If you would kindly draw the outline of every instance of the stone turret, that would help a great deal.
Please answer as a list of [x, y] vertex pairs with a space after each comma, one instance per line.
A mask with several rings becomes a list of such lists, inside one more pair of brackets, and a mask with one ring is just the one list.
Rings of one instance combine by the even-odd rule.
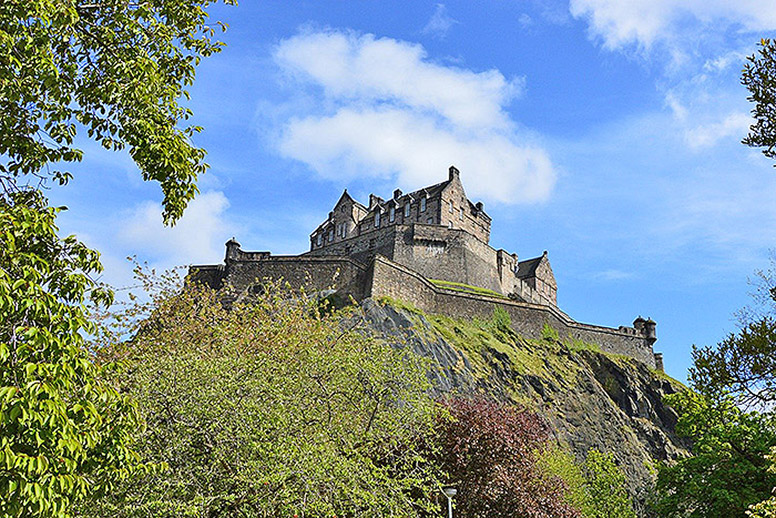
[[236, 241], [237, 240], [233, 237], [228, 241], [226, 243], [226, 250], [225, 261], [228, 265], [230, 261], [238, 258], [241, 247], [240, 243]]

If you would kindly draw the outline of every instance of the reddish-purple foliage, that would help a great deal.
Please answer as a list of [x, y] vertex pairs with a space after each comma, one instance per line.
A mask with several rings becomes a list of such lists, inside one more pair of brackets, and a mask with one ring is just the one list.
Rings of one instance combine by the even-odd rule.
[[538, 455], [548, 444], [550, 432], [539, 416], [523, 408], [494, 403], [480, 399], [451, 399], [444, 402], [454, 420], [440, 422], [440, 436], [442, 447], [441, 464], [459, 493], [455, 498], [458, 515], [470, 518], [579, 518], [579, 512], [564, 501], [565, 484], [557, 477], [545, 473], [537, 463]]

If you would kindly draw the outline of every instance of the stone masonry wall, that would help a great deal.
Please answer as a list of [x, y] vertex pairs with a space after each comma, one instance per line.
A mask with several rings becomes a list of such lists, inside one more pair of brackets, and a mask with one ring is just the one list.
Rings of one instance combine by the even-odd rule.
[[325, 255], [350, 257], [366, 265], [378, 254], [404, 265], [430, 279], [437, 279], [468, 284], [490, 289], [503, 294], [513, 290], [518, 279], [507, 271], [502, 282], [497, 263], [497, 252], [490, 246], [462, 230], [450, 229], [436, 225], [414, 224], [412, 225], [394, 225], [328, 245], [325, 249], [308, 252], [301, 257]]
[[245, 292], [265, 279], [280, 280], [288, 283], [293, 290], [303, 288], [308, 292], [321, 291], [335, 286], [344, 293], [348, 293], [357, 299], [367, 296], [365, 291], [369, 283], [367, 267], [351, 259], [340, 257], [271, 256], [267, 255], [256, 260], [230, 260], [225, 268], [224, 285], [231, 285], [240, 292]]
[[526, 303], [446, 290], [436, 287], [421, 276], [409, 269], [382, 257], [376, 257], [372, 269], [372, 282], [367, 295], [375, 298], [386, 296], [408, 302], [429, 313], [436, 313], [464, 319], [480, 318], [485, 319], [492, 315], [494, 307], [499, 306], [510, 314], [514, 330], [523, 337], [534, 339], [541, 339], [543, 326], [547, 324], [557, 331], [562, 339], [572, 338], [596, 344], [605, 352], [621, 354], [638, 359], [652, 368], [656, 368], [655, 357], [650, 342], [634, 329], [625, 327], [617, 329], [578, 323], [553, 306]]

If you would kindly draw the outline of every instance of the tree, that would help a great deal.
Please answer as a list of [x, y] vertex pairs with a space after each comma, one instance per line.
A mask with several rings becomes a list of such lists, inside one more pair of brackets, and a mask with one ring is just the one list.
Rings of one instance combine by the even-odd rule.
[[776, 42], [769, 39], [761, 39], [758, 52], [747, 58], [747, 62], [743, 70], [741, 82], [750, 92], [749, 101], [756, 103], [752, 113], [756, 122], [750, 128], [750, 132], [742, 142], [748, 146], [764, 148], [763, 153], [767, 158], [776, 159]]
[[243, 516], [248, 517], [415, 516], [419, 509], [432, 505], [428, 495], [439, 486], [434, 469], [420, 448], [430, 442], [439, 409], [427, 393], [426, 363], [404, 348], [395, 349], [357, 332], [358, 318], [322, 310], [313, 298], [298, 298], [281, 288], [269, 286], [247, 304], [235, 304], [227, 311], [221, 304], [224, 293], [194, 284], [182, 291], [158, 284], [154, 276], [143, 276], [147, 288], [162, 287], [147, 305], [133, 305], [113, 316], [119, 326], [118, 336], [134, 335], [131, 341], [120, 341], [109, 335], [100, 339], [114, 345], [101, 349], [108, 360], [119, 360], [128, 367], [116, 376], [121, 388], [137, 400], [147, 427], [138, 438], [139, 453], [153, 462], [167, 464], [167, 470], [133, 479], [115, 490], [112, 497], [82, 510], [86, 515], [125, 517]]
[[586, 497], [585, 511], [582, 515], [586, 518], [635, 518], [636, 516], [631, 499], [626, 490], [626, 478], [614, 461], [612, 454], [604, 454], [592, 448], [588, 453], [583, 469], [585, 480], [584, 488]]
[[0, 515], [9, 517], [70, 516], [74, 505], [88, 496], [98, 497], [110, 491], [118, 481], [144, 468], [131, 448], [131, 437], [140, 425], [133, 405], [104, 380], [104, 370], [93, 363], [86, 349], [83, 334], [94, 330], [83, 305], [87, 297], [104, 304], [110, 300], [110, 293], [96, 286], [87, 275], [101, 270], [97, 254], [72, 238], [59, 239], [55, 222], [57, 210], [46, 206], [45, 200], [37, 191], [22, 191], [0, 200]]
[[453, 399], [444, 403], [453, 419], [440, 422], [440, 462], [451, 484], [458, 488], [457, 504], [458, 514], [473, 518], [502, 517], [553, 518], [576, 517], [580, 514], [564, 498], [565, 486], [561, 479], [545, 470], [538, 462], [539, 456], [549, 445], [548, 429], [537, 415], [524, 409], [493, 403], [480, 399]]
[[59, 163], [80, 161], [84, 153], [73, 145], [79, 128], [107, 149], [117, 150], [127, 148], [145, 179], [160, 182], [164, 196], [164, 220], [169, 223], [177, 220], [197, 191], [196, 179], [206, 168], [204, 150], [194, 147], [188, 139], [201, 128], [195, 126], [179, 127], [192, 113], [178, 103], [180, 97], [189, 98], [185, 89], [194, 79], [195, 67], [202, 58], [220, 50], [221, 43], [213, 40], [214, 29], [207, 24], [207, 8], [213, 0], [98, 0], [4, 0], [0, 5], [0, 182], [3, 191], [14, 190], [20, 177], [56, 180], [66, 184], [71, 174], [57, 169]]
[[745, 517], [748, 507], [768, 498], [776, 481], [776, 475], [770, 471], [766, 456], [776, 444], [776, 424], [771, 415], [743, 411], [736, 406], [731, 398], [722, 396], [714, 397], [696, 392], [687, 391], [669, 396], [669, 403], [680, 413], [676, 432], [693, 440], [692, 455], [671, 465], [660, 465], [656, 487], [655, 509], [661, 517], [714, 518], [722, 516], [730, 518]]
[[106, 304], [112, 295], [98, 288], [88, 275], [101, 271], [98, 255], [72, 237], [58, 238], [55, 218], [60, 209], [51, 208], [38, 189], [52, 179], [64, 185], [71, 177], [59, 164], [81, 160], [83, 153], [73, 144], [80, 129], [109, 149], [128, 149], [145, 179], [160, 182], [164, 196], [164, 219], [168, 224], [177, 220], [196, 191], [196, 176], [205, 170], [204, 151], [193, 146], [189, 139], [199, 128], [178, 126], [191, 112], [177, 103], [194, 77], [195, 66], [201, 58], [219, 50], [220, 43], [212, 40], [213, 30], [206, 23], [209, 0], [96, 0], [5, 0], [0, 3], [0, 513], [4, 516], [70, 516], [75, 505], [88, 497], [99, 497], [118, 481], [144, 468], [130, 446], [131, 432], [139, 427], [135, 408], [104, 380], [107, 365], [95, 366], [82, 338], [91, 331], [84, 304], [87, 297]]
[[[747, 516], [750, 518], [776, 518], [776, 488], [773, 489], [771, 497], [751, 506], [747, 512]], [[771, 463], [770, 467], [768, 468], [770, 472], [776, 474], [776, 446], [771, 451], [767, 458]]]
[[566, 499], [574, 508], [578, 509], [583, 518], [636, 518], [632, 500], [626, 491], [626, 480], [623, 472], [616, 464], [612, 454], [604, 454], [594, 449], [589, 450], [585, 462], [579, 465], [576, 461], [573, 454], [559, 447], [549, 449], [541, 456], [541, 462], [552, 473], [560, 477], [567, 485]]
[[716, 346], [710, 347], [693, 347], [693, 366], [690, 370], [690, 379], [694, 387], [713, 398], [721, 394], [731, 397], [736, 403], [747, 407], [772, 408], [776, 398], [776, 280], [774, 268], [759, 272], [755, 283], [754, 306], [746, 308], [740, 312], [740, 328], [738, 332], [732, 333]]

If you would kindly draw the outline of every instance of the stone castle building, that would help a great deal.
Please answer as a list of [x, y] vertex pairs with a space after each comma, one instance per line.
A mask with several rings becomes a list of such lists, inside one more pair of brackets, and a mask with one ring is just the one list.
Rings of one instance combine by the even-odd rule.
[[297, 256], [274, 256], [269, 252], [245, 252], [234, 239], [227, 242], [225, 264], [191, 267], [195, 278], [216, 288], [229, 284], [240, 293], [247, 293], [264, 279], [282, 279], [296, 288], [318, 291], [333, 287], [339, 292], [357, 299], [391, 297], [410, 302], [424, 311], [465, 318], [488, 318], [497, 304], [510, 313], [515, 331], [529, 338], [540, 337], [545, 325], [551, 325], [563, 337], [596, 343], [604, 350], [634, 357], [654, 367], [662, 368], [661, 354], [653, 354], [652, 346], [656, 339], [654, 321], [637, 318], [631, 327], [621, 326], [616, 329], [577, 323], [557, 307], [557, 286], [546, 250], [540, 257], [519, 261], [517, 254], [489, 246], [491, 221], [481, 202], [474, 203], [467, 198], [458, 169], [450, 166], [447, 181], [406, 194], [397, 189], [389, 200], [370, 194], [368, 206], [361, 204], [344, 191], [325, 220], [310, 234], [310, 251]]

